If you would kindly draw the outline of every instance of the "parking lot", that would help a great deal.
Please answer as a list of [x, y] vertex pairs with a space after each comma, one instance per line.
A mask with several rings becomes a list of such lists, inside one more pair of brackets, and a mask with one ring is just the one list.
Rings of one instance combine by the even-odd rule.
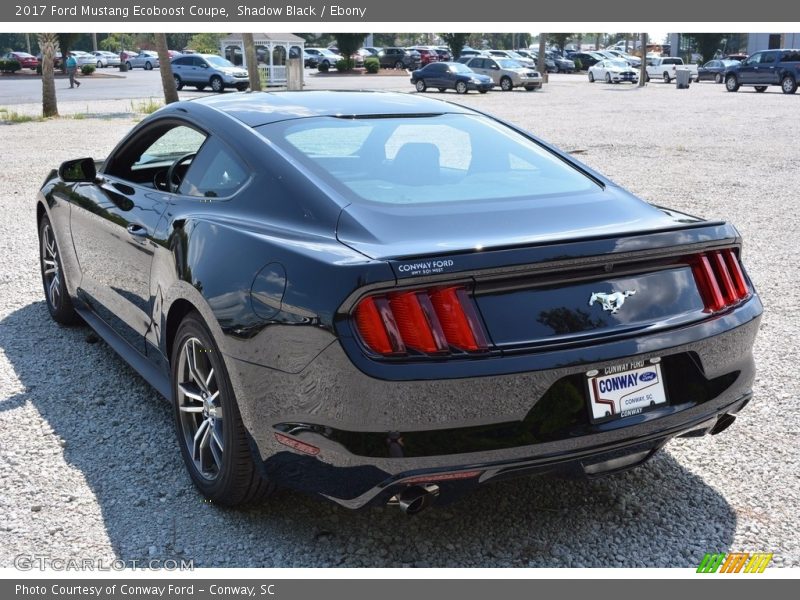
[[[283, 490], [262, 507], [228, 511], [204, 502], [188, 480], [176, 443], [170, 407], [86, 328], [61, 329], [47, 315], [38, 272], [34, 198], [46, 172], [68, 158], [105, 155], [142, 115], [131, 115], [132, 98], [161, 98], [157, 73], [133, 72], [126, 80], [96, 79], [76, 90], [58, 89], [61, 113], [83, 116], [0, 126], [0, 139], [12, 155], [0, 177], [0, 253], [0, 432], [0, 566], [11, 566], [19, 554], [115, 559], [192, 559], [195, 566], [347, 566], [392, 567], [697, 566], [706, 552], [773, 552], [775, 565], [800, 567], [800, 479], [798, 386], [795, 361], [800, 335], [800, 309], [795, 298], [800, 272], [793, 207], [800, 184], [800, 149], [794, 127], [800, 95], [783, 95], [777, 87], [758, 95], [748, 87], [734, 94], [713, 83], [692, 84], [686, 91], [655, 81], [644, 88], [588, 82], [585, 75], [554, 75], [543, 91], [425, 94], [482, 109], [520, 125], [567, 151], [648, 201], [712, 219], [731, 220], [745, 237], [743, 260], [766, 306], [756, 350], [758, 371], [753, 400], [730, 429], [720, 436], [672, 441], [658, 457], [639, 469], [597, 480], [522, 479], [493, 484], [459, 502], [408, 518], [392, 506], [353, 512]], [[308, 78], [308, 88], [379, 88], [412, 92], [408, 77], [329, 76]], [[9, 80], [0, 87], [0, 108], [35, 111], [37, 95]], [[201, 95], [189, 90], [182, 99]]]

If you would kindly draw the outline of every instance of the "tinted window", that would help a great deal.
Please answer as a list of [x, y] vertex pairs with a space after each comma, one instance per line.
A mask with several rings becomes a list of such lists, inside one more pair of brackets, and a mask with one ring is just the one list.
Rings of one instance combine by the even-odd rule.
[[800, 51], [796, 50], [793, 50], [782, 53], [780, 60], [782, 62], [800, 62]]
[[195, 158], [180, 187], [180, 193], [185, 195], [205, 197], [225, 197], [233, 195], [248, 179], [248, 172], [244, 166], [222, 143], [215, 139], [211, 139], [202, 149]]
[[206, 65], [205, 61], [199, 57], [194, 56], [196, 57], [192, 57], [192, 65], [196, 67], [201, 67], [205, 65]]
[[761, 61], [762, 57], [762, 53], [756, 53], [747, 59], [744, 64], [748, 65], [752, 65], [759, 64]]
[[446, 70], [446, 65], [439, 63], [431, 63], [425, 68], [425, 72], [433, 74], [445, 72]]
[[148, 146], [141, 154], [132, 166], [133, 169], [150, 164], [173, 160], [187, 154], [197, 152], [205, 140], [206, 136], [198, 131], [187, 126], [177, 126], [170, 129]]
[[762, 64], [770, 63], [774, 63], [776, 59], [776, 53], [770, 52], [762, 54], [762, 61], [761, 59]]
[[539, 145], [488, 118], [480, 116], [446, 114], [422, 119], [398, 118], [343, 120], [331, 117], [310, 118], [274, 123], [256, 129], [331, 184], [363, 200], [382, 203], [401, 204], [479, 200], [498, 198], [532, 198], [557, 194], [574, 194], [599, 189], [596, 183]]
[[191, 65], [192, 61], [192, 57], [183, 57], [172, 61], [173, 66], [174, 65], [185, 66]]
[[484, 68], [484, 60], [480, 58], [473, 58], [468, 64], [469, 67], [472, 68], [480, 69]]

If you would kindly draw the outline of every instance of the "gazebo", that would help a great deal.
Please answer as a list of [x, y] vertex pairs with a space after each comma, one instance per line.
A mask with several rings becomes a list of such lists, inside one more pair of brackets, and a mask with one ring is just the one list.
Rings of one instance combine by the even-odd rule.
[[[288, 58], [298, 58], [303, 61], [305, 39], [290, 33], [253, 33], [258, 65], [264, 83], [269, 86], [281, 86], [287, 84], [286, 62]], [[243, 41], [241, 33], [233, 33], [220, 42], [220, 47], [222, 55], [235, 64], [247, 67]]]

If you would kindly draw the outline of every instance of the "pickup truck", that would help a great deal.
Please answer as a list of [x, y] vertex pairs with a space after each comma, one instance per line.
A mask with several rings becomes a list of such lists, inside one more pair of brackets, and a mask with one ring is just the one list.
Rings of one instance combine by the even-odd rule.
[[668, 83], [676, 78], [676, 69], [688, 69], [690, 72], [690, 81], [696, 81], [698, 76], [697, 65], [691, 64], [685, 64], [681, 58], [677, 57], [659, 57], [655, 58], [648, 58], [646, 68], [647, 80], [659, 78]]

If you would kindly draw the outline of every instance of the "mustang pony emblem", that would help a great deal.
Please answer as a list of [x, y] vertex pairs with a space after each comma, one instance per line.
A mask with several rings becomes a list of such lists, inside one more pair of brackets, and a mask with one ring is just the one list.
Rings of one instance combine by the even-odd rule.
[[613, 315], [621, 308], [624, 303], [626, 298], [636, 293], [636, 290], [630, 290], [623, 292], [616, 292], [608, 294], [604, 293], [592, 293], [588, 304], [591, 306], [596, 302], [600, 302], [602, 306], [603, 310], [610, 311]]

